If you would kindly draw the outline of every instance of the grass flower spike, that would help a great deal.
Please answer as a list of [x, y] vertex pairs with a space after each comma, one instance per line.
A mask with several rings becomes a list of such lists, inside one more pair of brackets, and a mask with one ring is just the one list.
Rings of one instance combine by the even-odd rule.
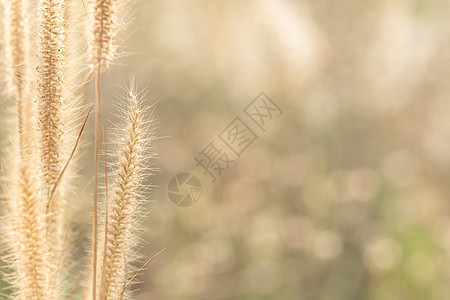
[[101, 274], [102, 291], [100, 299], [110, 300], [121, 299], [121, 293], [128, 277], [133, 254], [132, 246], [135, 242], [136, 220], [140, 215], [140, 202], [142, 198], [144, 189], [142, 188], [143, 178], [152, 169], [147, 166], [149, 145], [154, 140], [154, 121], [151, 115], [149, 120], [145, 118], [145, 111], [142, 107], [142, 95], [137, 93], [133, 83], [128, 93], [124, 125], [119, 128], [124, 128], [121, 133], [117, 165], [114, 176], [113, 190], [109, 199], [107, 200], [109, 204], [106, 233], [106, 252]]
[[[142, 202], [145, 190], [142, 178], [154, 173], [149, 158], [155, 156], [150, 146], [154, 139], [154, 126], [153, 111], [143, 108], [143, 93], [137, 93], [133, 79], [126, 96], [126, 104], [120, 107], [123, 123], [111, 173], [112, 188], [108, 191], [108, 182], [102, 195], [99, 191], [99, 146], [101, 122], [100, 71], [108, 67], [116, 56], [117, 12], [118, 2], [111, 0], [87, 0], [88, 23], [75, 24], [76, 9], [83, 5], [74, 1], [60, 0], [0, 0], [4, 7], [3, 21], [5, 32], [3, 36], [4, 52], [4, 74], [8, 99], [13, 100], [15, 132], [11, 137], [10, 158], [2, 161], [11, 165], [1, 184], [5, 200], [3, 215], [5, 222], [4, 242], [5, 248], [2, 258], [7, 264], [5, 281], [9, 284], [7, 299], [28, 300], [97, 299], [108, 300], [129, 298], [131, 293], [127, 288], [151, 260], [135, 273], [131, 264], [137, 257], [135, 250], [138, 220], [142, 215]], [[94, 170], [93, 179], [92, 258], [84, 269], [72, 254], [72, 219], [74, 204], [82, 200], [80, 190], [74, 188], [75, 162], [84, 129], [89, 126], [89, 116], [95, 107]], [[84, 119], [79, 117], [84, 108], [79, 101], [85, 94], [77, 94], [80, 86], [87, 87], [86, 82], [78, 82], [79, 77], [87, 78], [88, 74], [94, 78], [95, 106], [90, 108]], [[98, 210], [99, 199], [105, 200], [103, 235], [98, 239]], [[28, 10], [36, 9], [38, 18], [35, 25], [36, 38], [31, 38]], [[86, 40], [74, 39], [81, 32], [79, 24], [86, 25], [88, 34]], [[90, 284], [83, 280], [82, 274], [89, 266], [90, 272], [86, 277]], [[31, 57], [31, 49], [38, 50]], [[98, 248], [98, 240], [102, 242], [102, 248]], [[81, 273], [72, 276], [75, 270]], [[106, 158], [105, 173], [108, 169]], [[84, 46], [81, 53], [79, 46]]]

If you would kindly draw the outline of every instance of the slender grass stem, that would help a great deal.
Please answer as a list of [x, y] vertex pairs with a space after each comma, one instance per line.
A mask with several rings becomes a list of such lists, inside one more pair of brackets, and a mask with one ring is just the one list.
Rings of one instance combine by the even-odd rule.
[[100, 99], [101, 95], [100, 86], [100, 63], [97, 63], [94, 70], [95, 100], [96, 111], [95, 112], [95, 142], [94, 149], [94, 205], [93, 222], [92, 255], [92, 272], [93, 276], [92, 281], [92, 299], [95, 300], [97, 295], [97, 259], [98, 237], [98, 194], [99, 174], [98, 165], [99, 157], [100, 125], [101, 111], [100, 107], [101, 103]]

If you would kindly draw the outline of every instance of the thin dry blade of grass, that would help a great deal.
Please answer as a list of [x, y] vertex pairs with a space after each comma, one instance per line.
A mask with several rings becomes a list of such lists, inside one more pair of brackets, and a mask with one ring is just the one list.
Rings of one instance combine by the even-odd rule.
[[164, 251], [165, 251], [165, 248], [164, 248], [161, 250], [146, 261], [143, 265], [133, 276], [126, 284], [122, 290], [120, 294], [120, 300], [122, 300], [126, 290], [127, 290], [140, 273], [144, 270], [151, 261], [158, 256]]
[[99, 146], [100, 124], [100, 104], [100, 65], [98, 65], [95, 70], [95, 95], [96, 101], [95, 103], [96, 107], [95, 124], [94, 157], [94, 207], [93, 222], [92, 253], [93, 285], [92, 283], [93, 291], [93, 300], [97, 299], [96, 298], [97, 288], [97, 266], [98, 244], [98, 227], [97, 229], [98, 221], [98, 190], [99, 172], [98, 168], [99, 160]]
[[[105, 163], [104, 167], [105, 177], [105, 205], [104, 228], [104, 234], [103, 253], [106, 253], [107, 249], [108, 231], [108, 206], [109, 208], [108, 201], [108, 170], [106, 154], [106, 140], [104, 130], [102, 126], [102, 132], [104, 149], [105, 159], [104, 157]], [[102, 272], [100, 276], [101, 280], [104, 280], [100, 283], [99, 296], [102, 300], [105, 296], [105, 282], [104, 282], [106, 274], [106, 269], [102, 267]], [[106, 265], [106, 255], [103, 255], [103, 259], [102, 266]]]
[[48, 214], [49, 212], [53, 197], [66, 170], [76, 151], [87, 122], [93, 107], [91, 107], [88, 112], [82, 125], [79, 133], [76, 139], [76, 141], [71, 153], [58, 178], [50, 194], [50, 196], [47, 203], [46, 210]]

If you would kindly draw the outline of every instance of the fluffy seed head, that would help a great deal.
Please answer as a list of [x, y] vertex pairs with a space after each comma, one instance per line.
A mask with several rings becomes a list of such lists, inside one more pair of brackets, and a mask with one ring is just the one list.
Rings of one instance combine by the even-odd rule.
[[102, 64], [108, 66], [114, 58], [116, 53], [116, 49], [115, 40], [117, 32], [117, 0], [89, 0], [88, 4], [89, 12], [89, 35], [88, 39], [89, 53], [91, 60], [91, 65], [93, 68]]
[[45, 219], [42, 203], [36, 185], [36, 180], [30, 171], [29, 166], [22, 165], [19, 171], [17, 185], [14, 191], [13, 203], [11, 205], [12, 217], [11, 215], [12, 228], [14, 229], [15, 245], [15, 251], [17, 267], [18, 287], [18, 292], [20, 299], [30, 299], [35, 300], [50, 299], [49, 279], [47, 271], [48, 261], [48, 253], [46, 253], [46, 247], [45, 240], [46, 236]]
[[65, 37], [63, 12], [65, 11], [65, 6], [64, 1], [58, 0], [40, 0], [39, 5], [40, 20], [39, 25], [39, 52], [38, 79], [38, 91], [39, 121], [41, 136], [41, 155], [43, 174], [47, 186], [53, 185], [58, 177], [61, 167], [61, 160], [60, 162], [61, 150], [62, 122], [61, 110], [63, 102], [64, 76], [64, 43]]
[[25, 10], [25, 4], [23, 0], [3, 0], [4, 12], [4, 16], [3, 20], [4, 24], [4, 36], [5, 58], [5, 62], [7, 86], [10, 93], [18, 99], [22, 98], [22, 96], [26, 87], [26, 66], [28, 59], [28, 37], [27, 26], [28, 22]]
[[[38, 93], [37, 98], [39, 114], [38, 118], [40, 136], [39, 141], [39, 147], [41, 159], [40, 170], [43, 192], [48, 196], [58, 178], [64, 163], [62, 159], [65, 152], [63, 137], [65, 127], [63, 112], [65, 84], [65, 61], [66, 21], [67, 1], [61, 0], [40, 0], [38, 8], [39, 12], [39, 51], [38, 57], [39, 61], [37, 69], [38, 77]], [[47, 275], [50, 279], [51, 293], [47, 299], [60, 299], [59, 293], [62, 283], [61, 265], [66, 253], [64, 247], [66, 225], [65, 220], [65, 207], [64, 196], [60, 188], [53, 196], [47, 219], [47, 234], [46, 238], [48, 255], [53, 257], [48, 263]]]
[[126, 282], [132, 256], [132, 249], [136, 225], [136, 217], [140, 212], [140, 205], [139, 201], [142, 196], [142, 178], [150, 169], [144, 164], [148, 154], [148, 143], [154, 140], [154, 121], [152, 117], [148, 120], [144, 120], [145, 113], [141, 105], [141, 97], [133, 87], [128, 94], [128, 107], [126, 112], [118, 158], [118, 164], [115, 172], [113, 192], [109, 200], [108, 221], [105, 258], [101, 273], [103, 277], [100, 281], [103, 286], [100, 299], [120, 299], [120, 294]]

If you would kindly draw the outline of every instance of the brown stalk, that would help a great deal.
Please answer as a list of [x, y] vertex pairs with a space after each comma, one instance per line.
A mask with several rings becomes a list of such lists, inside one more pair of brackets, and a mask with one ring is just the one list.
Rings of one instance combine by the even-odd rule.
[[[106, 253], [107, 249], [108, 231], [108, 170], [107, 166], [106, 149], [105, 134], [102, 126], [102, 132], [104, 149], [105, 161], [104, 167], [105, 169], [105, 212], [104, 231], [104, 235], [103, 256], [103, 260], [102, 265], [105, 266], [106, 264]], [[100, 299], [103, 299], [105, 297], [105, 293], [104, 282], [106, 274], [106, 269], [102, 268], [100, 292]]]
[[94, 155], [94, 203], [93, 226], [92, 255], [93, 289], [92, 293], [93, 300], [97, 299], [96, 298], [97, 290], [97, 261], [98, 231], [97, 227], [98, 221], [98, 171], [99, 149], [100, 120], [100, 81], [100, 64], [98, 63], [95, 68], [94, 83], [95, 81], [95, 97], [96, 101], [95, 106], [96, 106], [95, 123], [95, 132]]
[[146, 267], [152, 260], [158, 256], [164, 251], [165, 251], [165, 248], [164, 248], [154, 255], [149, 259], [143, 265], [133, 276], [127, 283], [124, 287], [120, 294], [120, 300], [122, 300], [125, 292], [129, 287], [132, 283], [137, 277]]
[[88, 112], [80, 130], [76, 140], [75, 144], [69, 157], [64, 167], [58, 177], [56, 182], [53, 187], [49, 198], [46, 207], [47, 214], [49, 212], [50, 206], [53, 199], [53, 197], [66, 170], [77, 149], [80, 140], [86, 124], [91, 112], [93, 108], [94, 107], [91, 107]]

